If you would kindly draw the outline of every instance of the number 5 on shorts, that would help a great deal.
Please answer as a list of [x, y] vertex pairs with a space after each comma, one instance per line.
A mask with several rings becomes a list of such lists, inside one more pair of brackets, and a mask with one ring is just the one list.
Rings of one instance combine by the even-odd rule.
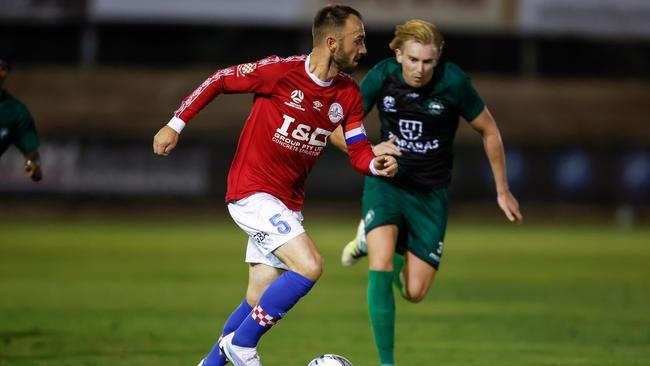
[[282, 215], [280, 214], [276, 214], [269, 219], [269, 220], [272, 225], [277, 228], [277, 231], [281, 234], [286, 234], [290, 232], [291, 231], [291, 227], [290, 226], [287, 222], [282, 220], [278, 220], [278, 218]]

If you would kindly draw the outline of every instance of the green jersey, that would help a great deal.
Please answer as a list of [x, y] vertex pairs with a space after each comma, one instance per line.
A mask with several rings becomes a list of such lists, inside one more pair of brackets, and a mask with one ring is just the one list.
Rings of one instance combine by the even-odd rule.
[[447, 187], [450, 183], [453, 157], [452, 146], [461, 115], [466, 121], [472, 121], [484, 110], [484, 104], [468, 77], [458, 66], [450, 62], [443, 62], [436, 66], [432, 80], [423, 88], [412, 88], [404, 81], [401, 66], [394, 57], [379, 62], [367, 74], [360, 85], [364, 103], [364, 113], [367, 114], [376, 104], [381, 122], [381, 139], [386, 140], [393, 136], [397, 136], [396, 143], [402, 152], [402, 156], [397, 158], [399, 166], [398, 173], [393, 179], [394, 183], [404, 187], [420, 189], [434, 189]]
[[13, 143], [23, 154], [27, 154], [36, 150], [39, 146], [39, 140], [36, 131], [33, 119], [26, 106], [14, 97], [4, 90], [0, 90], [0, 155], [6, 151], [9, 146]]

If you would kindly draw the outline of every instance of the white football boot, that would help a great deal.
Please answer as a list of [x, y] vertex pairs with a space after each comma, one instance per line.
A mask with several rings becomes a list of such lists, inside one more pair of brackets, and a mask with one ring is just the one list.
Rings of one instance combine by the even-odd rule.
[[256, 347], [243, 347], [232, 344], [232, 340], [234, 336], [234, 332], [223, 337], [219, 343], [220, 348], [228, 360], [232, 362], [234, 366], [262, 366]]
[[363, 220], [360, 220], [355, 237], [353, 240], [346, 244], [342, 251], [341, 262], [343, 266], [347, 267], [351, 266], [355, 264], [363, 257], [367, 256], [367, 246], [365, 242], [365, 231], [364, 233], [365, 226]]
[[[205, 363], [207, 359], [207, 357], [201, 360], [197, 366], [205, 366]], [[221, 341], [223, 337], [224, 336], [220, 336], [218, 339], [217, 343], [218, 345]], [[228, 358], [226, 356], [226, 359], [224, 365], [227, 365], [229, 362]], [[219, 347], [220, 355], [224, 355], [222, 350]]]

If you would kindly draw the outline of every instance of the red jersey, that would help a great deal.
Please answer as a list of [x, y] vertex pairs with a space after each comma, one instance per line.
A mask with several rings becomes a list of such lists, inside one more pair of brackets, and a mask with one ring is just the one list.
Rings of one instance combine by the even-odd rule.
[[183, 101], [175, 116], [186, 123], [220, 93], [255, 93], [251, 110], [240, 136], [237, 148], [228, 176], [228, 189], [225, 202], [241, 199], [257, 192], [269, 193], [282, 201], [289, 209], [297, 211], [303, 206], [305, 181], [326, 145], [328, 136], [339, 124], [343, 126], [351, 164], [358, 171], [367, 175], [371, 174], [370, 165], [375, 156], [368, 141], [362, 124], [363, 112], [363, 101], [357, 84], [349, 75], [340, 73], [331, 81], [325, 83], [309, 72], [309, 56], [302, 55], [283, 58], [272, 56], [258, 61], [225, 68], [214, 73]]

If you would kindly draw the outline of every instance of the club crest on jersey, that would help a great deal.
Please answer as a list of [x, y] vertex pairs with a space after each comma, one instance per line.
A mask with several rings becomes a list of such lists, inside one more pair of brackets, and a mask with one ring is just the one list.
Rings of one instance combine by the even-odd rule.
[[422, 134], [422, 121], [399, 119], [399, 127], [401, 135], [407, 140], [411, 141], [418, 140]]
[[242, 64], [238, 65], [236, 71], [236, 76], [244, 76], [249, 73], [253, 72], [256, 68], [257, 67], [257, 63], [253, 62], [254, 63], [250, 63]]
[[427, 108], [430, 114], [435, 115], [439, 115], [443, 113], [445, 108], [444, 104], [440, 101], [436, 99], [432, 100], [428, 104]]
[[339, 103], [335, 102], [330, 107], [328, 112], [328, 116], [331, 122], [334, 123], [338, 123], [343, 117], [343, 109], [341, 105]]
[[301, 105], [302, 102], [304, 98], [304, 94], [301, 90], [297, 89], [293, 91], [292, 90], [291, 96], [292, 102], [285, 102], [285, 105], [287, 105], [293, 108], [303, 111], [305, 111], [305, 110]]
[[396, 112], [395, 106], [396, 104], [395, 98], [391, 96], [385, 96], [383, 99], [383, 103], [384, 111], [389, 112]]

